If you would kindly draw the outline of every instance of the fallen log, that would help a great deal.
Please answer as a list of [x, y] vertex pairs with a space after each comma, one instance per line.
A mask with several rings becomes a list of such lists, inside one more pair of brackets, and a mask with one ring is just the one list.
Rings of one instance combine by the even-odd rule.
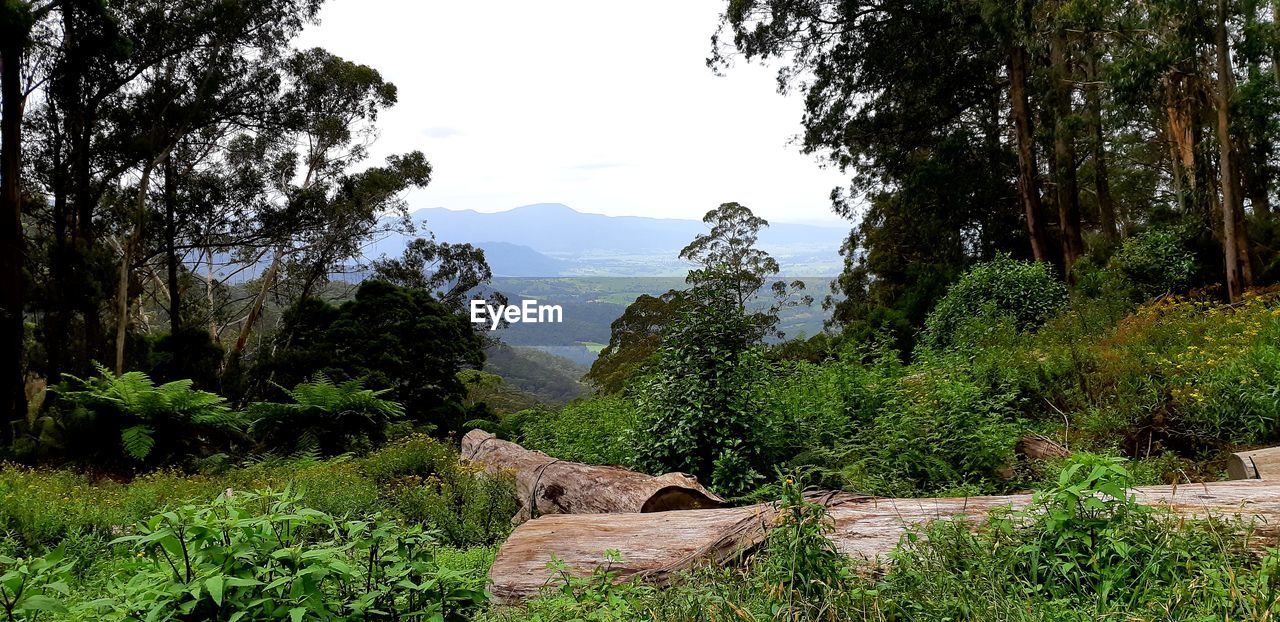
[[[607, 551], [617, 550], [622, 561], [610, 564], [620, 580], [631, 576], [659, 584], [700, 563], [722, 563], [762, 543], [776, 515], [773, 505], [763, 504], [750, 507], [640, 514], [548, 515], [520, 525], [500, 548], [489, 573], [496, 601], [510, 603], [531, 597], [556, 577], [548, 565], [553, 556], [564, 563], [567, 572], [585, 577], [603, 563]], [[902, 536], [932, 520], [963, 517], [981, 519], [997, 508], [1021, 509], [1032, 503], [1030, 494], [987, 497], [915, 499], [865, 497], [842, 493], [828, 493], [813, 499], [828, 507], [834, 526], [830, 537], [841, 552], [855, 559], [874, 564], [883, 560], [898, 544]], [[1262, 523], [1262, 534], [1269, 535], [1266, 526], [1280, 525], [1280, 482], [1242, 480], [1204, 484], [1146, 487], [1133, 490], [1139, 504], [1166, 507], [1179, 516], [1202, 518], [1210, 515], [1254, 519]]]
[[1038, 434], [1033, 434], [1024, 437], [1019, 440], [1015, 447], [1016, 454], [1027, 459], [1042, 460], [1059, 459], [1071, 456], [1071, 451], [1049, 438]]
[[652, 476], [618, 467], [591, 465], [559, 460], [538, 451], [529, 450], [480, 430], [472, 430], [463, 437], [461, 455], [463, 459], [483, 464], [490, 471], [507, 471], [514, 475], [522, 509], [513, 520], [517, 524], [541, 515], [566, 514], [644, 513], [713, 508], [721, 507], [723, 499], [701, 486], [694, 476], [682, 473], [670, 473]]
[[1235, 480], [1255, 479], [1272, 480], [1280, 480], [1280, 447], [1270, 447], [1233, 453], [1228, 459], [1228, 474], [1230, 479]]

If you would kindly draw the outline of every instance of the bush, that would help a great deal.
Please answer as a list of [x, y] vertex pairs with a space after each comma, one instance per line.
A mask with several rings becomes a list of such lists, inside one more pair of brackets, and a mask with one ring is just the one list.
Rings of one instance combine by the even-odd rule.
[[[955, 355], [930, 358], [902, 369], [903, 375], [875, 383], [879, 391], [873, 417], [857, 429], [851, 440], [842, 449], [846, 487], [862, 492], [900, 496], [951, 491], [964, 486], [966, 492], [998, 490], [1002, 471], [1013, 463], [1013, 450], [1022, 428], [1017, 425], [1016, 394], [1009, 386], [993, 386], [971, 376]], [[894, 371], [892, 367], [882, 366], [882, 373]]]
[[5, 622], [34, 621], [44, 613], [65, 613], [67, 608], [63, 601], [71, 593], [67, 581], [70, 577], [72, 564], [63, 562], [63, 550], [55, 550], [44, 556], [32, 558], [10, 557], [0, 552], [0, 619]]
[[481, 465], [460, 465], [456, 464], [426, 477], [410, 476], [392, 483], [389, 488], [392, 504], [399, 514], [407, 520], [426, 525], [437, 531], [442, 541], [457, 547], [491, 546], [503, 541], [512, 529], [511, 518], [520, 509], [514, 482], [510, 477], [487, 474]]
[[521, 435], [522, 442], [529, 448], [539, 450], [559, 459], [597, 464], [634, 466], [637, 460], [635, 431], [639, 421], [635, 403], [631, 399], [615, 395], [598, 395], [588, 399], [575, 401], [554, 412], [531, 411], [524, 419]]
[[1273, 294], [1249, 293], [1240, 305], [1230, 306], [1208, 301], [1164, 299], [1141, 306], [1134, 314], [1120, 321], [1110, 336], [1090, 348], [1079, 383], [1089, 390], [1084, 397], [1092, 408], [1090, 417], [1082, 422], [1098, 436], [1128, 434], [1134, 455], [1171, 449], [1190, 455], [1232, 444], [1259, 444], [1280, 438], [1280, 330], [1280, 298]]
[[[361, 379], [367, 388], [391, 390], [387, 397], [401, 404], [412, 421], [433, 426], [441, 432], [456, 432], [469, 417], [461, 403], [467, 392], [457, 372], [483, 366], [485, 340], [465, 315], [425, 290], [398, 286], [379, 280], [366, 280], [359, 286], [353, 298], [336, 308], [321, 301], [306, 299], [287, 311], [272, 354], [259, 362], [248, 379], [272, 378], [288, 387], [322, 372], [337, 381]], [[276, 388], [263, 383], [250, 384], [259, 400], [277, 399]]]
[[1123, 275], [1133, 287], [1140, 299], [1149, 299], [1163, 294], [1184, 292], [1199, 270], [1194, 254], [1187, 244], [1188, 236], [1182, 229], [1165, 227], [1148, 230], [1126, 240], [1111, 259], [1109, 267]]
[[376, 391], [364, 388], [358, 379], [336, 384], [320, 373], [311, 381], [302, 383], [285, 393], [295, 402], [291, 404], [262, 402], [253, 404], [248, 411], [252, 421], [251, 432], [266, 449], [288, 453], [313, 452], [326, 457], [350, 452], [365, 453], [386, 440], [387, 424], [404, 417], [405, 412], [399, 403], [381, 398], [390, 390]]
[[68, 551], [91, 545], [93, 540], [111, 539], [120, 526], [136, 523], [164, 508], [211, 499], [229, 488], [236, 490], [292, 487], [307, 506], [336, 517], [364, 517], [380, 512], [441, 529], [436, 536], [446, 544], [489, 543], [505, 538], [518, 505], [510, 478], [492, 476], [459, 465], [457, 450], [420, 434], [400, 440], [361, 459], [272, 459], [216, 476], [184, 475], [176, 471], [156, 471], [122, 483], [67, 470], [37, 470], [0, 465], [0, 533], [9, 533], [27, 551], [69, 543]]
[[172, 619], [176, 615], [191, 619], [219, 619], [230, 613], [243, 620], [300, 620], [307, 617], [326, 620], [455, 620], [484, 603], [485, 576], [479, 572], [461, 573], [439, 566], [433, 534], [414, 527], [404, 528], [377, 516], [338, 523], [332, 516], [303, 506], [295, 492], [223, 494], [211, 503], [184, 506], [155, 516], [138, 525], [137, 533], [115, 541], [132, 546], [138, 556], [111, 598], [88, 603], [86, 607], [109, 619]]
[[743, 462], [756, 465], [758, 459], [756, 433], [761, 411], [756, 385], [762, 380], [765, 363], [760, 353], [752, 347], [759, 329], [729, 292], [697, 287], [691, 294], [695, 301], [668, 333], [660, 349], [656, 374], [639, 381], [633, 389], [641, 422], [638, 446], [640, 466], [653, 472], [684, 471], [707, 481], [715, 480], [716, 462], [735, 467], [734, 474], [720, 469], [720, 493], [731, 495], [744, 493], [758, 476], [753, 470], [740, 468]]
[[1042, 262], [1028, 262], [1016, 260], [1007, 255], [998, 255], [995, 259], [975, 265], [952, 285], [925, 320], [924, 344], [936, 349], [946, 348], [957, 344], [957, 334], [965, 323], [1008, 317], [1017, 329], [1022, 331], [1037, 328], [1063, 307], [1067, 300], [1068, 294], [1066, 286], [1052, 274], [1049, 266]]

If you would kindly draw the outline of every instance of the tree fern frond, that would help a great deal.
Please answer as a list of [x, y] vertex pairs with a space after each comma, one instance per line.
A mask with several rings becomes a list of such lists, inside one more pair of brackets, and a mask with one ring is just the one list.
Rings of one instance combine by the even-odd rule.
[[142, 461], [148, 457], [155, 444], [153, 429], [145, 425], [136, 425], [121, 430], [121, 440], [126, 453], [135, 460]]

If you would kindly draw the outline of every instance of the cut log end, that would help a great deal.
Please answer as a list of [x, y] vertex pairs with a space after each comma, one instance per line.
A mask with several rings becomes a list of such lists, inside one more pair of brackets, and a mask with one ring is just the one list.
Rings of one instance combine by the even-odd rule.
[[[699, 487], [670, 485], [658, 490], [642, 503], [639, 513], [645, 513], [695, 509], [708, 509], [721, 507], [724, 503], [720, 498], [711, 496]], [[696, 481], [692, 483], [696, 485]]]

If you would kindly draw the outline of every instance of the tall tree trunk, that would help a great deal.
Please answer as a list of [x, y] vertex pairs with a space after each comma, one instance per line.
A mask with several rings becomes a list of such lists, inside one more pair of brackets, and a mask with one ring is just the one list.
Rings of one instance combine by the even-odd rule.
[[254, 326], [260, 316], [270, 289], [273, 285], [283, 258], [283, 247], [275, 250], [271, 264], [262, 278], [262, 285], [241, 328], [236, 342], [228, 357], [231, 362], [237, 363], [245, 348]]
[[1027, 52], [1024, 46], [1014, 45], [1010, 51], [1009, 64], [1011, 115], [1015, 132], [1018, 160], [1018, 186], [1025, 215], [1026, 225], [1034, 258], [1041, 262], [1049, 261], [1049, 243], [1040, 191], [1039, 176], [1034, 147], [1034, 132], [1027, 92]]
[[206, 291], [206, 300], [208, 311], [208, 329], [210, 337], [213, 341], [217, 342], [219, 338], [216, 316], [216, 307], [214, 297], [214, 252], [212, 248], [208, 248], [207, 252], [206, 277], [205, 289]]
[[1071, 92], [1066, 34], [1060, 31], [1051, 35], [1050, 58], [1053, 80], [1051, 89], [1053, 94], [1055, 127], [1054, 131], [1055, 179], [1065, 273], [1071, 278], [1073, 266], [1083, 254], [1082, 229], [1076, 166], [1076, 154], [1073, 134], [1068, 120], [1072, 113]]
[[1094, 181], [1101, 226], [1103, 233], [1109, 241], [1114, 242], [1118, 237], [1118, 229], [1115, 208], [1110, 188], [1103, 127], [1101, 85], [1098, 81], [1096, 62], [1097, 58], [1091, 53], [1086, 64], [1088, 85], [1086, 93], [1092, 142], [1092, 156], [1094, 172]]
[[[1273, 46], [1272, 53], [1272, 68], [1276, 83], [1280, 85], [1280, 41]], [[1273, 27], [1280, 27], [1280, 0], [1273, 0], [1271, 4], [1272, 10], [1272, 23]]]
[[164, 191], [167, 271], [168, 307], [170, 334], [176, 334], [181, 328], [181, 294], [179, 286], [179, 259], [177, 251], [176, 175], [172, 157], [164, 160]]
[[130, 235], [121, 246], [122, 254], [118, 275], [116, 305], [115, 372], [118, 376], [124, 372], [124, 357], [130, 306], [128, 292], [130, 270], [134, 252], [141, 242], [151, 175], [156, 167], [161, 164], [161, 159], [168, 160], [169, 149], [166, 148], [160, 157], [148, 163], [143, 169], [137, 192], [134, 227]]
[[1189, 104], [1184, 77], [1173, 71], [1164, 77], [1166, 131], [1172, 157], [1175, 186], [1179, 206], [1184, 213], [1191, 213], [1198, 204], [1197, 191], [1198, 172], [1195, 151], [1196, 137], [1194, 128], [1198, 127]]
[[1240, 256], [1245, 249], [1240, 249], [1241, 231], [1237, 230], [1239, 225], [1236, 206], [1238, 198], [1235, 173], [1233, 164], [1229, 117], [1231, 67], [1226, 26], [1226, 0], [1217, 0], [1217, 15], [1215, 30], [1215, 38], [1217, 62], [1217, 79], [1216, 98], [1221, 187], [1221, 208], [1223, 227], [1223, 246], [1228, 298], [1232, 302], [1240, 301], [1243, 291]]
[[[1239, 174], [1242, 178], [1242, 187], [1243, 195], [1248, 198], [1255, 215], [1268, 215], [1271, 211], [1269, 195], [1270, 175], [1267, 158], [1272, 148], [1267, 129], [1269, 119], [1261, 118], [1256, 115], [1246, 115], [1247, 132], [1239, 141], [1241, 149], [1237, 150]], [[1257, 10], [1257, 1], [1245, 1], [1241, 6], [1246, 21], [1242, 33], [1245, 39], [1244, 45], [1248, 48], [1253, 48], [1258, 31]], [[1247, 60], [1247, 74], [1250, 82], [1255, 83], [1263, 78], [1259, 61], [1262, 55], [1251, 55]]]
[[[20, 69], [23, 44], [27, 34], [14, 16], [5, 15], [6, 20], [12, 27], [0, 32], [0, 118], [0, 449], [8, 447], [12, 440], [12, 427], [9, 421], [26, 417], [26, 403], [23, 374], [24, 306], [22, 207], [21, 184], [21, 122], [23, 111]], [[0, 9], [7, 12], [16, 10], [13, 6]]]

